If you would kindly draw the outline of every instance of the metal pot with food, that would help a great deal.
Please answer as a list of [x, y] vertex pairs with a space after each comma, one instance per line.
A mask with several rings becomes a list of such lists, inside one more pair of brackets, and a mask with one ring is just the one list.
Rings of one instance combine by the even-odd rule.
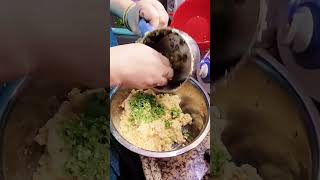
[[213, 168], [211, 172], [216, 179], [230, 180], [236, 177], [236, 179], [293, 180], [316, 180], [320, 179], [319, 168], [320, 157], [319, 150], [320, 125], [318, 112], [310, 98], [304, 95], [302, 90], [299, 85], [274, 58], [264, 51], [258, 49], [253, 56], [248, 57], [242, 62], [228, 75], [215, 84], [215, 91], [213, 92], [212, 111], [213, 116], [211, 117], [212, 123], [211, 163]]
[[170, 93], [166, 93], [149, 90], [119, 89], [117, 87], [111, 94], [111, 133], [124, 147], [138, 154], [149, 157], [163, 158], [176, 156], [184, 153], [194, 148], [201, 143], [208, 133], [210, 128], [209, 107], [210, 105], [209, 98], [205, 91], [195, 79], [189, 77], [189, 80], [185, 83], [176, 91]]
[[55, 179], [71, 180], [75, 178], [80, 179], [109, 179], [109, 167], [105, 165], [109, 163], [109, 122], [107, 118], [107, 105], [106, 107], [107, 94], [104, 89], [89, 90], [83, 89], [73, 89], [72, 87], [63, 85], [59, 83], [33, 79], [23, 79], [3, 93], [8, 98], [2, 99], [1, 106], [4, 113], [1, 114], [1, 154], [0, 179], [11, 180], [34, 180]]

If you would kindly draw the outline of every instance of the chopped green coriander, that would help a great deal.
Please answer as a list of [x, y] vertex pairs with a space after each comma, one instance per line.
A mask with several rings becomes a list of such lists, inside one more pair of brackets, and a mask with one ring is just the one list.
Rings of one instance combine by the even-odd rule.
[[129, 103], [130, 104], [131, 112], [131, 116], [134, 120], [136, 122], [142, 122], [149, 123], [155, 120], [160, 118], [165, 114], [165, 110], [163, 105], [159, 104], [156, 100], [156, 98], [154, 95], [139, 91], [133, 97]]
[[108, 178], [109, 172], [109, 165], [108, 167], [109, 159], [109, 121], [107, 121], [106, 103], [105, 98], [103, 94], [98, 93], [93, 96], [90, 100], [83, 113], [79, 115], [78, 119], [74, 119], [64, 122], [61, 135], [64, 141], [70, 148], [69, 152], [70, 156], [66, 161], [64, 165], [64, 169], [66, 174], [70, 176], [76, 177], [80, 180], [90, 180], [103, 179]]
[[175, 107], [171, 109], [171, 114], [172, 118], [178, 118], [182, 112], [180, 108], [176, 107]]
[[216, 146], [214, 146], [213, 149], [213, 154], [212, 158], [213, 164], [213, 176], [218, 177], [223, 173], [222, 170], [224, 169], [222, 169], [225, 163], [229, 161], [229, 160], [226, 154], [221, 149]]
[[121, 28], [125, 28], [125, 25], [122, 19], [117, 17], [115, 17], [115, 22], [114, 20], [115, 27]]

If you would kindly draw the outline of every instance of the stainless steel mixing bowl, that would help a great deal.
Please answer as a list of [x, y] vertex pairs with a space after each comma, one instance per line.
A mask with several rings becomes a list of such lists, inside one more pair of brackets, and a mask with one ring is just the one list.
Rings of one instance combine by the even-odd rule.
[[191, 142], [185, 146], [177, 148], [171, 151], [162, 152], [158, 152], [145, 150], [134, 145], [128, 142], [118, 131], [119, 127], [120, 117], [121, 113], [123, 110], [120, 106], [122, 102], [126, 99], [131, 91], [130, 89], [121, 89], [115, 88], [111, 93], [111, 124], [110, 126], [112, 134], [118, 142], [128, 149], [136, 153], [144, 156], [160, 158], [164, 158], [176, 156], [184, 153], [191, 150], [199, 145], [209, 132], [210, 126], [210, 118], [209, 112], [210, 102], [209, 97], [206, 92], [199, 84], [194, 78], [190, 78], [187, 82], [174, 93], [180, 96], [182, 100], [181, 104], [180, 104], [184, 113], [190, 113], [193, 118], [193, 121], [190, 128], [188, 128], [192, 133], [196, 135], [195, 139]]
[[320, 168], [319, 164], [320, 160], [320, 121], [319, 114], [317, 110], [309, 97], [305, 96], [301, 87], [277, 61], [267, 53], [259, 50], [256, 55], [246, 59], [247, 61], [240, 65], [231, 73], [229, 77], [216, 84], [212, 105], [217, 107], [219, 113], [211, 117], [212, 121], [212, 126], [224, 119], [228, 124], [222, 135], [222, 140], [228, 149], [234, 161], [238, 164], [248, 163], [257, 168], [258, 172], [264, 180], [320, 180]]
[[58, 82], [49, 82], [45, 80], [26, 79], [19, 82], [11, 90], [6, 93], [7, 100], [6, 102], [2, 101], [2, 106], [5, 113], [0, 113], [0, 139], [1, 143], [0, 148], [0, 180], [32, 180], [32, 174], [37, 168], [40, 157], [44, 151], [44, 147], [37, 144], [33, 139], [37, 135], [38, 131], [57, 111], [62, 101], [66, 100], [67, 94], [72, 88], [72, 87], [64, 85]]

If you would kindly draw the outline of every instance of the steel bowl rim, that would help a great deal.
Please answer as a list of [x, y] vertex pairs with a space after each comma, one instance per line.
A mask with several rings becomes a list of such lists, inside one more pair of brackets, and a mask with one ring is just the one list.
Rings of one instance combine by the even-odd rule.
[[[187, 79], [200, 91], [206, 102], [208, 113], [207, 121], [204, 128], [202, 130], [193, 142], [179, 149], [171, 151], [162, 152], [158, 152], [145, 150], [134, 145], [130, 143], [124, 138], [121, 135], [115, 127], [114, 127], [112, 119], [110, 113], [110, 127], [111, 133], [118, 142], [126, 148], [131, 151], [138, 154], [149, 157], [158, 158], [165, 158], [174, 157], [185, 153], [197, 147], [204, 139], [206, 137], [210, 130], [210, 100], [209, 96], [204, 89], [194, 78], [191, 77]], [[112, 98], [119, 88], [120, 87], [115, 87], [110, 93], [110, 99], [112, 103]]]

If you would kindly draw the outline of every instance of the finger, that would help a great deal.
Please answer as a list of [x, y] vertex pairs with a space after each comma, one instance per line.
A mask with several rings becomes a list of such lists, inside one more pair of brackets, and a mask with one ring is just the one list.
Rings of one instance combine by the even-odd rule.
[[163, 77], [160, 77], [158, 81], [157, 82], [156, 86], [158, 87], [165, 86], [166, 85], [168, 81], [167, 78]]
[[145, 88], [151, 88], [156, 86], [158, 82], [156, 81], [157, 77], [158, 76], [152, 75], [147, 79], [146, 78], [145, 85], [144, 84]]
[[139, 84], [136, 84], [130, 88], [139, 89], [149, 89], [153, 87], [153, 85], [149, 83], [143, 83]]
[[169, 18], [168, 14], [164, 11], [165, 12], [162, 11], [158, 13], [160, 14], [159, 21], [159, 28], [163, 28], [168, 26]]
[[149, 4], [143, 4], [142, 8], [141, 6], [140, 15], [141, 17], [150, 22], [150, 23], [153, 27], [158, 28], [159, 26], [159, 15], [157, 10], [153, 5]]
[[160, 58], [162, 63], [163, 66], [164, 64], [163, 69], [164, 69], [163, 72], [165, 73], [161, 74], [168, 79], [170, 79], [171, 80], [174, 74], [174, 71], [173, 70], [170, 62], [169, 59], [168, 59], [164, 56], [159, 53]]
[[169, 16], [163, 5], [158, 1], [156, 0], [152, 1], [151, 1], [153, 6], [157, 9], [159, 16], [159, 28], [167, 27], [169, 19]]
[[156, 86], [153, 84], [144, 84], [146, 85], [142, 85], [144, 86], [139, 89], [150, 89]]
[[170, 68], [165, 72], [167, 73], [163, 74], [163, 77], [168, 78], [166, 79], [172, 80], [174, 73], [173, 69], [171, 68]]
[[164, 56], [160, 53], [158, 53], [159, 57], [161, 60], [162, 64], [166, 66], [167, 67], [171, 67], [171, 64], [168, 58]]

